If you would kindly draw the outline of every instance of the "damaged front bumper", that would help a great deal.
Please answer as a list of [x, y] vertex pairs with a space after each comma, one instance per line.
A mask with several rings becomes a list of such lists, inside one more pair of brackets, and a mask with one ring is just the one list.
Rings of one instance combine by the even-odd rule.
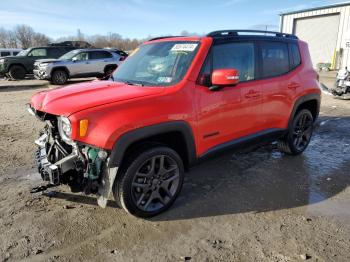
[[[55, 185], [59, 185], [61, 181], [63, 174], [71, 170], [77, 170], [79, 165], [80, 167], [83, 163], [79, 158], [76, 147], [71, 151], [73, 152], [67, 155], [67, 151], [59, 143], [55, 141], [52, 145], [48, 145], [48, 135], [44, 133], [40, 138], [35, 141], [35, 143], [38, 147], [38, 149], [35, 156], [39, 172], [43, 180], [47, 181], [51, 184]], [[66, 156], [54, 163], [51, 163], [48, 159], [48, 157], [55, 146], [55, 151], [60, 151], [61, 154]]]
[[73, 192], [83, 192], [86, 194], [97, 194], [98, 198], [98, 205], [104, 208], [107, 204], [107, 200], [111, 192], [118, 168], [108, 168], [109, 156], [109, 152], [102, 149], [93, 148], [93, 147], [72, 142], [69, 145], [62, 141], [57, 134], [52, 134], [51, 128], [47, 126], [40, 136], [35, 142], [38, 148], [35, 155], [38, 170], [43, 180], [52, 185], [68, 184]]

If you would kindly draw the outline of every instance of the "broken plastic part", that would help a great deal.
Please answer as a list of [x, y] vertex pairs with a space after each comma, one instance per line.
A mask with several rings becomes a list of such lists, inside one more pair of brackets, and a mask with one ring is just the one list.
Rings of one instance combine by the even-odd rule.
[[105, 208], [107, 204], [108, 198], [112, 190], [113, 185], [117, 174], [118, 168], [119, 167], [108, 168], [105, 166], [102, 179], [100, 184], [98, 192], [99, 196], [97, 200], [98, 205], [103, 208]]

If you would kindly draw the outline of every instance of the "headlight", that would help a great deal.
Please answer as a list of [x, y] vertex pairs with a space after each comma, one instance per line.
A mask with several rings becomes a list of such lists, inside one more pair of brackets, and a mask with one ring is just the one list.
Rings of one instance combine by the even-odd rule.
[[58, 129], [61, 137], [64, 141], [69, 143], [69, 142], [73, 141], [71, 139], [72, 130], [70, 121], [67, 117], [61, 116], [59, 117], [58, 118]]
[[48, 63], [42, 63], [38, 65], [40, 66], [38, 67], [42, 68], [46, 68], [48, 65]]
[[0, 59], [0, 62], [2, 65], [5, 61], [5, 59]]

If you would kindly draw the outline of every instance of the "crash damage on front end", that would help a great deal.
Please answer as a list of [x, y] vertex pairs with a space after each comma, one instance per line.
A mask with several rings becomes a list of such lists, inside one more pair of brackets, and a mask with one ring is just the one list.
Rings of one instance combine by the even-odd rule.
[[41, 121], [45, 122], [45, 127], [40, 133], [39, 137], [35, 142], [37, 149], [35, 153], [35, 157], [39, 173], [44, 181], [48, 182], [49, 186], [57, 186], [61, 184], [66, 184], [70, 186], [72, 192], [83, 192], [86, 194], [96, 194], [98, 197], [97, 202], [102, 208], [106, 207], [108, 197], [110, 193], [117, 172], [117, 168], [108, 168], [108, 164], [110, 153], [106, 150], [90, 146], [70, 139], [72, 129], [69, 118], [63, 116], [59, 116], [36, 110], [32, 105], [28, 104], [27, 111]]

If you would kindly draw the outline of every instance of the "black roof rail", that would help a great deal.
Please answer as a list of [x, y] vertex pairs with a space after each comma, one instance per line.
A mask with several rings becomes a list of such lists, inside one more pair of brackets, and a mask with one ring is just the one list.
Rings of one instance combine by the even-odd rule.
[[282, 37], [294, 39], [298, 39], [298, 37], [292, 34], [283, 33], [279, 32], [272, 31], [254, 30], [221, 30], [217, 31], [214, 31], [207, 34], [208, 37], [222, 37], [235, 36], [239, 36], [239, 33], [247, 33], [258, 34], [269, 35], [273, 35], [277, 37]]
[[157, 37], [149, 39], [148, 41], [153, 41], [161, 39], [172, 38], [183, 37], [187, 37], [185, 36], [160, 36], [162, 37]]

